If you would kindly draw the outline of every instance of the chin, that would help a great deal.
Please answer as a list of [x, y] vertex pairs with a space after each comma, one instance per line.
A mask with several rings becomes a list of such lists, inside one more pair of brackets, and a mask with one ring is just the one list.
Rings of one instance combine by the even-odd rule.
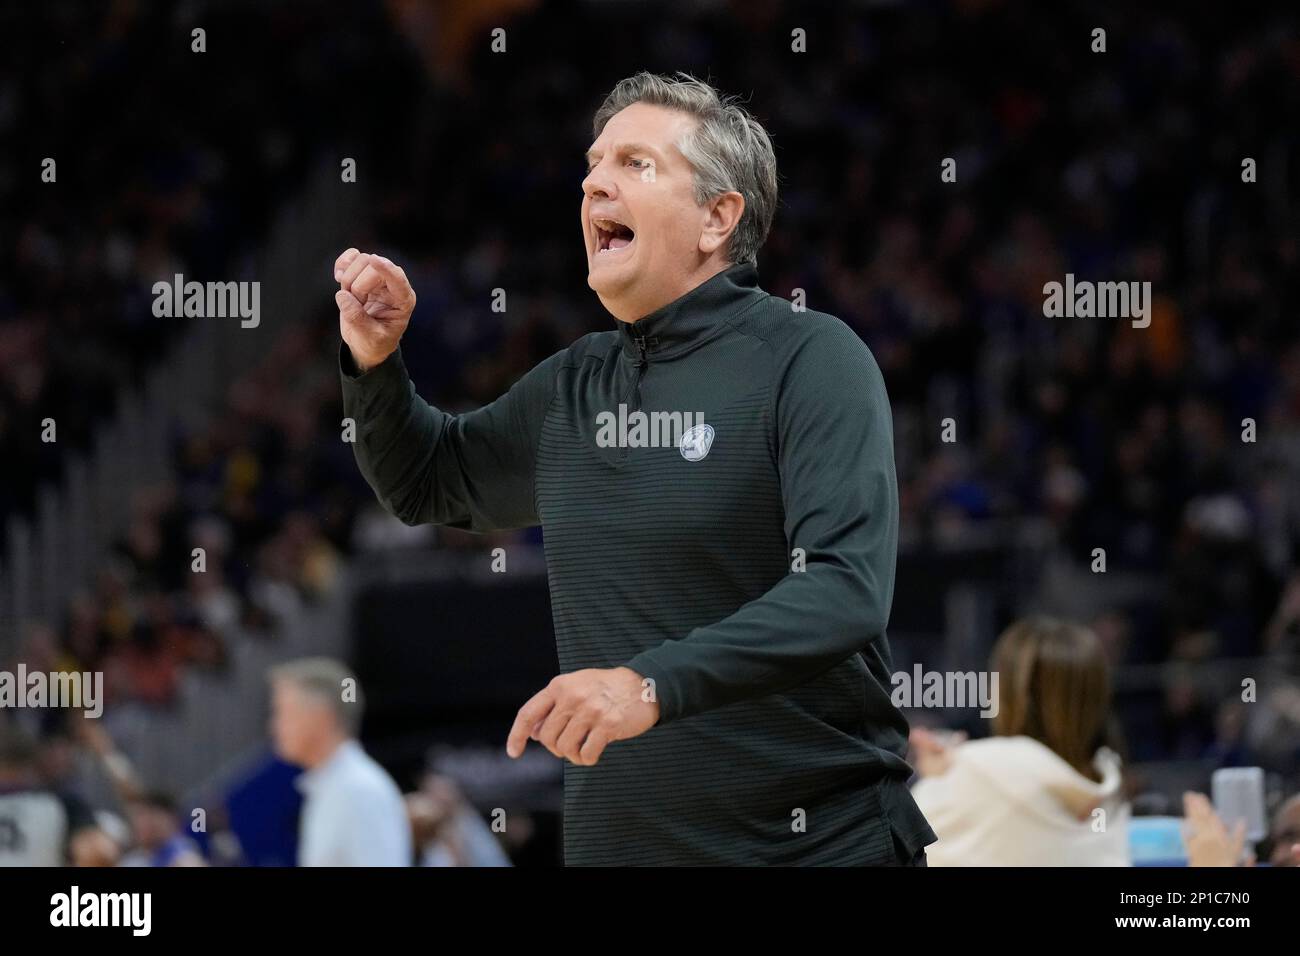
[[588, 284], [591, 289], [599, 294], [606, 294], [614, 292], [629, 285], [632, 277], [621, 270], [616, 274], [611, 274], [612, 270], [605, 268], [589, 268], [588, 277]]

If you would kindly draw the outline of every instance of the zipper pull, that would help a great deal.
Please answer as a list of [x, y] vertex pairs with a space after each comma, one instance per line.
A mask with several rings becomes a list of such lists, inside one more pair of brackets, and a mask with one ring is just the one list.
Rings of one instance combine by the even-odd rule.
[[658, 337], [647, 337], [643, 334], [638, 335], [634, 334], [634, 339], [637, 344], [639, 351], [638, 367], [644, 367], [648, 364], [647, 351], [647, 345], [653, 349], [658, 343]]

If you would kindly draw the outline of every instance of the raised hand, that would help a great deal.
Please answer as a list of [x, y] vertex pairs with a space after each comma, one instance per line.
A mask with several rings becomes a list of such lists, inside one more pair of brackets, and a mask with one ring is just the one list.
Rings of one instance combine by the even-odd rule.
[[336, 295], [340, 316], [340, 332], [359, 371], [364, 372], [380, 364], [395, 350], [408, 324], [416, 302], [416, 295], [403, 270], [386, 257], [349, 248], [335, 262], [334, 276], [340, 287]]

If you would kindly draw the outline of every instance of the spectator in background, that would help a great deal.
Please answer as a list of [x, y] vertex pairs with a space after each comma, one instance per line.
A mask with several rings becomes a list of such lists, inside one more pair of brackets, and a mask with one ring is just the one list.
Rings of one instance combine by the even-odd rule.
[[1285, 801], [1275, 814], [1270, 829], [1269, 840], [1271, 847], [1269, 861], [1272, 866], [1300, 867], [1300, 793]]
[[1110, 677], [1101, 642], [1090, 629], [1051, 618], [1031, 618], [1015, 623], [998, 638], [990, 664], [998, 676], [999, 699], [992, 737], [949, 746], [933, 733], [918, 729], [912, 733], [913, 764], [921, 777], [912, 793], [940, 840], [927, 850], [931, 866], [1128, 866], [1127, 836], [1128, 806], [1122, 799], [1119, 757], [1106, 745], [1110, 713]]
[[97, 826], [91, 808], [73, 795], [60, 793], [44, 785], [40, 776], [38, 747], [30, 737], [16, 726], [0, 721], [0, 866], [111, 865], [117, 858], [116, 844]]
[[[1257, 863], [1254, 851], [1245, 851], [1245, 821], [1240, 821], [1230, 830], [1215, 810], [1209, 798], [1200, 793], [1189, 792], [1184, 794], [1184, 834], [1189, 866], [1206, 867], [1252, 866]], [[1280, 867], [1300, 867], [1300, 795], [1296, 795], [1283, 803], [1274, 815], [1269, 831], [1267, 865]]]
[[451, 779], [438, 774], [429, 774], [425, 778], [419, 791], [406, 795], [405, 800], [419, 857], [419, 865], [426, 866], [511, 867], [509, 858], [495, 835]]
[[364, 702], [354, 676], [341, 663], [325, 658], [308, 658], [279, 665], [271, 670], [272, 696], [271, 731], [276, 751], [284, 759], [307, 769], [296, 783], [305, 796], [300, 825], [299, 866], [410, 866], [412, 861], [411, 831], [401, 793], [387, 772], [364, 752], [357, 739]]
[[181, 825], [177, 804], [170, 796], [159, 792], [151, 792], [131, 801], [128, 807], [134, 849], [125, 856], [119, 865], [157, 867], [204, 866], [206, 862], [197, 843], [185, 833]]

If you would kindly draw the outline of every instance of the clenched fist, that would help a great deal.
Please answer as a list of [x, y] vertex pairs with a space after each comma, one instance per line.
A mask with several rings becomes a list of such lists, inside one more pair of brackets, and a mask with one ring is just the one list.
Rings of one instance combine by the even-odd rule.
[[385, 257], [349, 248], [336, 260], [334, 275], [340, 286], [336, 299], [340, 314], [340, 331], [359, 371], [364, 372], [380, 364], [395, 351], [411, 317], [416, 301], [416, 295], [403, 270]]

